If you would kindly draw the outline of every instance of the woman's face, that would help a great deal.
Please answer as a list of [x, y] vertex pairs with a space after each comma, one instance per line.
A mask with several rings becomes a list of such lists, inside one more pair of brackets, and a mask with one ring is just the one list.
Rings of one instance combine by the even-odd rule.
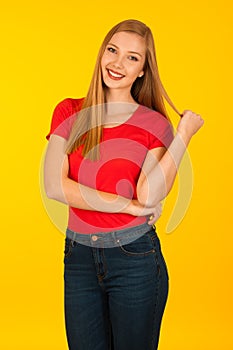
[[106, 86], [110, 89], [123, 89], [127, 92], [131, 90], [132, 85], [136, 79], [144, 74], [143, 69], [145, 61], [146, 47], [144, 38], [139, 35], [135, 33], [127, 32], [118, 32], [113, 35], [110, 41], [107, 45], [101, 61], [101, 65], [103, 80]]

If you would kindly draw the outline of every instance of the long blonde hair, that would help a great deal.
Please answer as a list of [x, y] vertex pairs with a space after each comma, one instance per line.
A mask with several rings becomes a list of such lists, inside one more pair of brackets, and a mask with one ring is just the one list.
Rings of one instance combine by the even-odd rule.
[[157, 63], [153, 36], [150, 28], [143, 23], [137, 20], [125, 20], [114, 26], [107, 34], [103, 41], [98, 54], [94, 71], [87, 95], [84, 100], [82, 107], [74, 124], [68, 140], [66, 150], [67, 154], [74, 152], [77, 148], [83, 145], [82, 155], [90, 159], [95, 160], [99, 158], [99, 147], [102, 137], [102, 117], [104, 110], [104, 104], [106, 103], [105, 94], [105, 89], [102, 77], [101, 64], [101, 60], [107, 45], [115, 33], [124, 31], [135, 33], [141, 36], [145, 39], [146, 47], [146, 54], [144, 68], [144, 75], [136, 79], [131, 89], [131, 95], [137, 103], [145, 106], [159, 112], [169, 120], [165, 107], [163, 97], [164, 97], [172, 108], [181, 116], [181, 115], [172, 102], [166, 92], [159, 77], [158, 67]]

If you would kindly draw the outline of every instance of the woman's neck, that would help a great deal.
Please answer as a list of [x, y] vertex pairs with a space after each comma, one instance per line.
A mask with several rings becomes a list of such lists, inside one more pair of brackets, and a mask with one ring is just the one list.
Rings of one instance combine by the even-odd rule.
[[107, 103], [116, 102], [123, 102], [136, 104], [137, 103], [133, 98], [129, 90], [129, 92], [122, 91], [118, 89], [107, 89], [106, 92], [106, 101]]

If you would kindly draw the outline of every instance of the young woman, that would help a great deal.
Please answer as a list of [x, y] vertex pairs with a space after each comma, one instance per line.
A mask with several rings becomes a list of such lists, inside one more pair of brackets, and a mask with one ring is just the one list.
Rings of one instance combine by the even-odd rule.
[[[70, 350], [157, 350], [161, 322], [168, 294], [168, 273], [154, 225], [161, 213], [161, 200], [165, 198], [171, 189], [181, 160], [192, 137], [203, 124], [202, 117], [187, 109], [180, 115], [167, 95], [159, 78], [152, 32], [144, 23], [134, 20], [126, 20], [113, 27], [106, 36], [100, 49], [91, 83], [86, 97], [79, 99], [66, 99], [60, 102], [54, 110], [45, 162], [45, 189], [48, 197], [67, 204], [69, 208], [69, 220], [66, 233], [64, 258], [65, 300], [65, 316], [68, 344]], [[163, 96], [181, 117], [174, 137], [164, 106]]]

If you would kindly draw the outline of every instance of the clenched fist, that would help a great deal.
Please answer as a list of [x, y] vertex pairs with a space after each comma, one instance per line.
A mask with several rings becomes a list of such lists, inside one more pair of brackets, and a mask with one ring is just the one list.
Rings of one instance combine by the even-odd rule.
[[182, 117], [179, 122], [177, 129], [177, 132], [183, 136], [186, 139], [190, 140], [193, 135], [201, 128], [204, 123], [204, 121], [200, 115], [195, 113], [190, 110], [184, 110]]

